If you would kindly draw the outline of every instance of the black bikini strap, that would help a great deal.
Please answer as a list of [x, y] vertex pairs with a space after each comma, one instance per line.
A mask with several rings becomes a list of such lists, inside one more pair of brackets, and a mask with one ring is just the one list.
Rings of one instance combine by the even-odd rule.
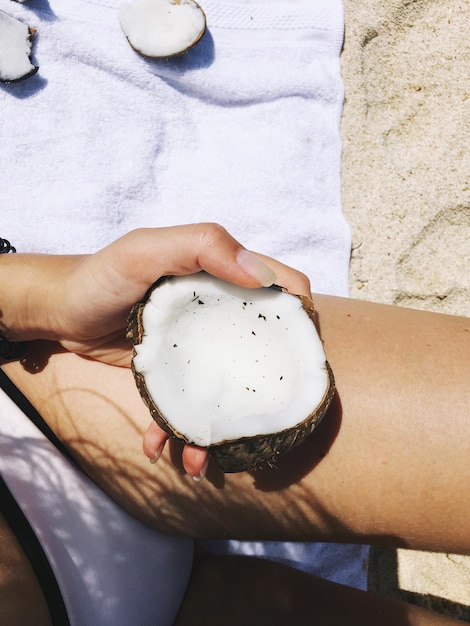
[[30, 420], [59, 451], [70, 462], [77, 468], [83, 471], [72, 457], [67, 449], [37, 410], [0, 368], [0, 387], [23, 412]]
[[35, 573], [47, 604], [52, 622], [54, 626], [70, 626], [69, 620], [63, 598], [53, 571], [43, 549], [32, 528], [1, 476], [0, 477], [0, 509], [6, 521], [22, 547]]

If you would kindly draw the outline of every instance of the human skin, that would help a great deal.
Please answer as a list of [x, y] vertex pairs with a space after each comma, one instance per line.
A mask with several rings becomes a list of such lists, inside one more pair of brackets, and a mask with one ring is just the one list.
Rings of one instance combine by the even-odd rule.
[[[399, 545], [415, 548], [468, 553], [470, 549], [470, 523], [466, 516], [470, 498], [468, 494], [469, 408], [470, 325], [467, 319], [324, 296], [315, 296], [319, 327], [337, 383], [337, 399], [311, 439], [280, 459], [277, 468], [225, 476], [210, 464], [204, 481], [196, 482], [182, 468], [180, 445], [167, 445], [157, 464], [150, 464], [141, 451], [142, 439], [150, 417], [138, 394], [130, 370], [93, 359], [103, 357], [103, 343], [92, 337], [73, 342], [70, 337], [47, 336], [32, 344], [23, 362], [4, 365], [5, 371], [32, 402], [96, 482], [134, 515], [163, 531], [197, 537], [225, 537], [261, 539], [328, 540]], [[14, 320], [21, 320], [7, 308], [3, 318], [13, 337], [32, 338], [34, 333]], [[67, 275], [85, 260], [56, 258], [55, 275]], [[306, 280], [276, 265], [276, 272], [303, 290]], [[125, 345], [119, 333], [112, 333], [113, 350], [105, 349], [115, 357], [116, 342]], [[50, 323], [39, 319], [34, 332]], [[236, 270], [235, 277], [257, 283]], [[24, 258], [30, 276], [45, 268], [33, 270]], [[234, 267], [228, 262], [228, 279]], [[87, 358], [65, 349], [76, 349]]]
[[[304, 275], [273, 260], [263, 261], [260, 256], [249, 252], [218, 224], [201, 224], [155, 229], [141, 229], [130, 233], [93, 255], [70, 256], [38, 255], [11, 255], [3, 257], [0, 267], [0, 331], [6, 339], [18, 342], [42, 339], [57, 342], [69, 352], [110, 365], [129, 367], [132, 355], [131, 344], [126, 338], [127, 319], [132, 306], [143, 297], [150, 286], [161, 276], [189, 274], [203, 270], [225, 280], [244, 287], [253, 288], [271, 285], [279, 276], [279, 283], [294, 293], [309, 294], [309, 282]], [[184, 450], [183, 461], [186, 471], [200, 478], [207, 462], [206, 451], [187, 445]], [[168, 436], [159, 429], [149, 430], [147, 438], [158, 450], [162, 448]], [[154, 448], [151, 456], [156, 459]]]
[[203, 626], [221, 623], [227, 626], [258, 626], [262, 624], [278, 625], [293, 624], [313, 626], [449, 626], [462, 623], [454, 619], [409, 604], [334, 583], [276, 563], [245, 557], [209, 557], [195, 564], [190, 585], [174, 626]]
[[47, 626], [51, 623], [48, 608], [42, 593], [41, 588], [32, 568], [18, 541], [2, 515], [0, 515], [0, 623], [12, 626], [22, 626], [33, 623], [37, 626]]
[[200, 537], [237, 537], [243, 539], [347, 540], [365, 543], [377, 542], [414, 548], [469, 553], [470, 543], [470, 522], [464, 514], [470, 504], [468, 491], [470, 434], [468, 373], [470, 369], [469, 321], [464, 318], [434, 314], [325, 296], [315, 297], [321, 335], [336, 379], [337, 397], [321, 425], [307, 442], [280, 459], [276, 468], [225, 476], [210, 464], [205, 481], [196, 484], [181, 466], [181, 447], [176, 444], [168, 445], [157, 464], [150, 464], [141, 452], [141, 438], [149, 422], [149, 415], [137, 391], [130, 369], [111, 366], [62, 351], [54, 354], [55, 344], [38, 344], [28, 358], [39, 363], [39, 370], [31, 374], [18, 362], [5, 367], [5, 371], [25, 393], [94, 479], [127, 509], [151, 525], [168, 532]]

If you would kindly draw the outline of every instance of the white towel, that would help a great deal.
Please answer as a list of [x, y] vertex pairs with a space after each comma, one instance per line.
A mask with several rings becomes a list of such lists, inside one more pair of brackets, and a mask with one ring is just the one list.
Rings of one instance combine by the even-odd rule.
[[0, 93], [2, 110], [0, 171], [8, 173], [8, 184], [0, 187], [2, 234], [14, 241], [19, 250], [67, 252], [93, 251], [134, 227], [210, 220], [220, 222], [250, 248], [274, 256], [310, 274], [315, 290], [346, 295], [349, 242], [349, 229], [341, 213], [339, 120], [343, 95], [338, 59], [342, 38], [342, 8], [339, 0], [255, 4], [205, 1], [209, 32], [189, 54], [167, 61], [146, 61], [129, 47], [118, 22], [118, 0], [50, 0], [49, 5], [19, 4], [1, 0], [0, 5], [38, 30], [33, 50], [39, 73], [27, 81], [3, 87]]
[[[118, 23], [119, 0], [50, 0], [46, 2], [21, 4], [0, 0], [0, 8], [16, 15], [38, 30], [33, 50], [40, 71], [27, 81], [1, 87], [0, 207], [0, 236], [10, 239], [19, 251], [92, 252], [133, 228], [211, 220], [221, 223], [247, 247], [273, 256], [309, 274], [314, 291], [346, 296], [351, 233], [341, 211], [340, 184], [341, 139], [338, 129], [344, 95], [339, 62], [343, 33], [343, 17], [341, 0], [293, 0], [281, 2], [262, 0], [201, 0], [208, 19], [208, 31], [199, 44], [187, 54], [165, 62], [141, 59], [129, 46]], [[328, 547], [329, 559], [325, 559], [325, 546], [286, 544], [232, 544], [229, 549], [248, 550], [296, 563], [311, 571], [317, 571], [317, 554], [322, 554], [321, 574], [364, 588], [363, 549]]]

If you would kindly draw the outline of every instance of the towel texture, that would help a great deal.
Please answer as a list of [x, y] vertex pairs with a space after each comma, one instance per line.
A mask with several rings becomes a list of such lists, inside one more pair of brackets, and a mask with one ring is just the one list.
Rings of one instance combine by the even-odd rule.
[[[0, 8], [16, 15], [38, 30], [34, 47], [34, 60], [40, 72], [26, 82], [2, 86], [0, 93], [2, 115], [0, 169], [9, 176], [0, 187], [0, 235], [11, 240], [19, 251], [60, 252], [92, 252], [133, 228], [203, 221], [219, 221], [248, 248], [273, 256], [309, 274], [314, 291], [346, 296], [350, 245], [350, 231], [341, 211], [339, 122], [344, 98], [339, 62], [343, 33], [343, 17], [341, 0], [292, 0], [283, 2], [206, 0], [203, 4], [208, 20], [208, 32], [190, 53], [167, 61], [145, 60], [130, 48], [118, 24], [118, 0], [45, 0], [23, 5], [0, 0]], [[274, 557], [360, 587], [365, 586], [364, 548], [294, 544], [231, 543], [222, 548]]]
[[325, 1], [259, 4], [207, 1], [208, 32], [199, 45], [188, 54], [166, 61], [149, 61], [135, 55], [119, 27], [117, 0], [67, 0], [21, 6], [2, 0], [0, 7], [13, 13], [38, 30], [33, 55], [40, 68], [38, 75], [27, 82], [4, 86], [0, 94], [2, 105], [2, 144], [0, 168], [9, 174], [9, 184], [0, 189], [2, 233], [14, 241], [19, 251], [90, 252], [132, 228], [200, 221], [219, 221], [251, 249], [272, 255], [310, 274], [315, 290], [346, 295], [350, 232], [341, 212], [339, 185], [340, 157], [339, 118], [342, 107], [342, 85], [339, 69], [339, 54], [342, 38], [341, 2]]

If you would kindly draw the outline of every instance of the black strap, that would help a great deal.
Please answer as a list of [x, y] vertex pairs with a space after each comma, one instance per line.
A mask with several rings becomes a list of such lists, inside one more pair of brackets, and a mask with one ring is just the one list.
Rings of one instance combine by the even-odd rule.
[[10, 252], [15, 253], [17, 249], [13, 246], [11, 244], [7, 239], [0, 238], [0, 254], [6, 254]]
[[63, 598], [53, 571], [43, 549], [32, 528], [1, 476], [0, 477], [0, 509], [6, 521], [22, 547], [35, 573], [44, 595], [49, 611], [53, 626], [70, 626], [69, 620]]
[[24, 395], [7, 376], [4, 371], [0, 369], [0, 387], [23, 412], [59, 451], [71, 463], [77, 468], [83, 471], [78, 464], [73, 458], [65, 446], [41, 415]]
[[[11, 342], [1, 335], [1, 330], [0, 332], [0, 360], [4, 361], [17, 360], [23, 353], [28, 342]], [[16, 248], [6, 239], [0, 238], [0, 254], [16, 253]]]
[[[49, 609], [51, 619], [54, 626], [70, 626], [70, 623], [60, 589], [51, 566], [43, 549], [36, 535], [29, 522], [0, 475], [0, 510], [23, 549], [35, 573], [42, 590]], [[70, 456], [63, 445], [43, 419], [26, 398], [14, 385], [1, 369], [0, 371], [0, 386], [19, 407], [51, 441], [55, 445], [71, 460]]]

